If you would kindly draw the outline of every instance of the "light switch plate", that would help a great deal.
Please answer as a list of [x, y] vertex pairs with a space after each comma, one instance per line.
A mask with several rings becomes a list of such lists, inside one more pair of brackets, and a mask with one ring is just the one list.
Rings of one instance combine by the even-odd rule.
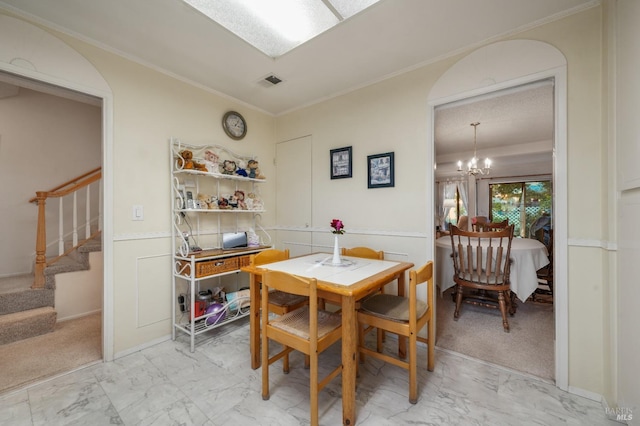
[[141, 205], [134, 205], [132, 209], [132, 220], [136, 221], [140, 221], [144, 220], [144, 215], [143, 206]]

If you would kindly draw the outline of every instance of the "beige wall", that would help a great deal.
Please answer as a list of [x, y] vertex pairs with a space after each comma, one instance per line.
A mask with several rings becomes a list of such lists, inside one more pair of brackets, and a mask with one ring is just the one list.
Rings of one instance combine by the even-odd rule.
[[[633, 419], [627, 419], [629, 425], [640, 425], [640, 387], [637, 379], [640, 375], [640, 342], [637, 325], [640, 321], [640, 312], [637, 307], [640, 296], [640, 287], [637, 280], [640, 275], [640, 226], [637, 225], [640, 214], [640, 168], [636, 167], [640, 160], [640, 144], [638, 140], [638, 112], [640, 108], [640, 88], [637, 77], [640, 66], [640, 19], [640, 2], [632, 0], [618, 0], [612, 13], [616, 23], [610, 34], [615, 37], [615, 54], [611, 55], [616, 65], [616, 71], [612, 78], [615, 82], [615, 103], [611, 102], [615, 119], [612, 126], [617, 154], [617, 161], [611, 171], [610, 187], [617, 203], [618, 218], [613, 229], [617, 234], [618, 241], [617, 272], [618, 280], [612, 285], [611, 296], [613, 306], [615, 306], [612, 329], [617, 332], [612, 341], [619, 350], [611, 355], [615, 377], [611, 386], [617, 394], [613, 399], [621, 409], [632, 410]], [[622, 410], [622, 414], [631, 414]]]
[[[429, 91], [436, 81], [461, 56], [442, 61], [293, 113], [277, 118], [277, 140], [287, 140], [309, 134], [313, 136], [313, 227], [322, 227], [328, 217], [341, 217], [350, 228], [367, 230], [369, 240], [375, 246], [408, 253], [408, 260], [418, 264], [432, 258], [432, 235], [426, 221], [428, 203], [425, 198], [432, 197], [432, 189], [426, 185], [430, 161], [427, 128], [429, 113], [426, 102]], [[602, 326], [608, 313], [602, 303], [605, 279], [605, 266], [603, 224], [611, 218], [603, 218], [603, 209], [593, 208], [606, 199], [606, 171], [603, 167], [603, 142], [601, 138], [601, 36], [601, 13], [598, 7], [512, 37], [544, 41], [558, 48], [566, 57], [568, 64], [568, 154], [569, 230], [569, 386], [596, 394], [603, 394], [605, 375], [603, 341], [605, 331]], [[396, 161], [396, 186], [392, 189], [366, 189], [366, 155], [394, 150]], [[353, 145], [354, 166], [353, 178], [331, 181], [328, 175], [328, 153], [330, 148]], [[339, 203], [327, 203], [334, 198]], [[408, 233], [400, 236], [396, 231]]]

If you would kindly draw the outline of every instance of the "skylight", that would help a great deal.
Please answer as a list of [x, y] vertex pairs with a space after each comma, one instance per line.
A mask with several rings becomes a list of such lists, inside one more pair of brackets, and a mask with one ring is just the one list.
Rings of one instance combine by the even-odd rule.
[[374, 4], [380, 0], [182, 0], [272, 58], [278, 57]]

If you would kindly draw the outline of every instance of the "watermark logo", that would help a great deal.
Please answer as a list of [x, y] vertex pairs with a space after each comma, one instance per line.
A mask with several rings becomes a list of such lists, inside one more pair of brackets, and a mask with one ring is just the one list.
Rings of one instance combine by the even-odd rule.
[[605, 408], [607, 416], [611, 418], [615, 418], [616, 421], [621, 421], [627, 422], [633, 420], [633, 411], [631, 408], [619, 407], [614, 408]]

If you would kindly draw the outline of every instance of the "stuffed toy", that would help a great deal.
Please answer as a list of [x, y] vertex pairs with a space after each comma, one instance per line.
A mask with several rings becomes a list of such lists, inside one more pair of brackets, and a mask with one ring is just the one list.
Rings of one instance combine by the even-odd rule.
[[218, 201], [218, 205], [220, 209], [230, 209], [229, 201], [228, 199], [223, 197], [219, 197]]
[[208, 199], [209, 197], [207, 195], [198, 193], [197, 198], [197, 202], [198, 208], [203, 209], [208, 209]]
[[192, 151], [188, 150], [183, 150], [179, 152], [178, 164], [179, 168], [186, 170], [196, 170], [206, 172], [208, 171], [205, 165], [197, 162], [193, 160], [193, 155]]
[[219, 161], [219, 156], [211, 150], [206, 150], [204, 153], [204, 164], [210, 173], [219, 173], [220, 168]]
[[245, 201], [249, 210], [263, 210], [264, 206], [262, 200], [254, 193], [252, 192], [247, 194], [247, 198]]
[[228, 203], [230, 208], [235, 209], [239, 208], [238, 207], [238, 200], [236, 196], [234, 195], [230, 195], [228, 199]]
[[240, 159], [241, 160], [235, 160], [236, 162], [237, 168], [235, 172], [236, 175], [244, 177], [248, 177], [248, 174], [246, 170], [246, 165], [244, 161]]
[[259, 169], [259, 164], [257, 160], [252, 160], [248, 161], [249, 174], [248, 175], [249, 178], [260, 179], [265, 179], [265, 176], [262, 175]]
[[237, 170], [237, 166], [235, 161], [228, 160], [224, 160], [222, 167], [222, 173], [224, 174], [231, 175], [235, 174], [236, 170]]
[[234, 194], [235, 197], [237, 201], [237, 208], [244, 210], [247, 210], [247, 205], [245, 201], [245, 194], [244, 192], [240, 190], [236, 190]]
[[197, 197], [201, 209], [218, 209], [217, 198], [214, 196], [199, 193]]

